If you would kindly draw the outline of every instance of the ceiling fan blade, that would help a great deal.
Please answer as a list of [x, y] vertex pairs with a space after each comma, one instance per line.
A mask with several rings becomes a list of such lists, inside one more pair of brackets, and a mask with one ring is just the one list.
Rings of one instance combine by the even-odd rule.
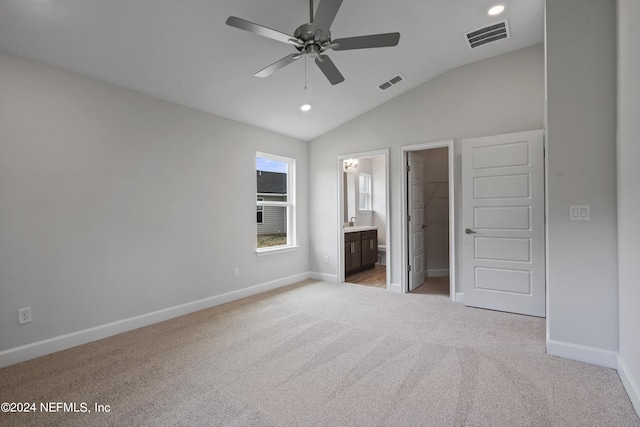
[[286, 43], [292, 44], [296, 44], [297, 40], [292, 36], [286, 34], [245, 20], [234, 16], [232, 16], [227, 19], [226, 24], [230, 26], [244, 30], [269, 38]]
[[343, 0], [321, 0], [319, 4], [312, 24], [311, 33], [314, 34], [319, 30], [326, 36], [328, 36], [330, 28], [335, 18]]
[[345, 38], [333, 40], [333, 43], [339, 46], [332, 48], [337, 51], [342, 50], [360, 49], [369, 48], [388, 47], [395, 46], [399, 43], [400, 33], [394, 32], [396, 33], [389, 33]]
[[260, 71], [255, 74], [256, 77], [263, 77], [261, 78], [267, 77], [289, 64], [300, 58], [304, 54], [298, 53], [293, 54], [289, 55], [272, 64]]
[[315, 62], [323, 73], [327, 78], [332, 85], [335, 85], [344, 81], [345, 79], [329, 57], [325, 55], [321, 55], [315, 59]]

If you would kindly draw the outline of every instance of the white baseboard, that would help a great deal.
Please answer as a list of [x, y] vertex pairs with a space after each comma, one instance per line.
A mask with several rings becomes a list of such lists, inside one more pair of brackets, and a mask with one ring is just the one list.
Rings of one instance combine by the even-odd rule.
[[402, 292], [402, 288], [401, 284], [395, 283], [390, 283], [389, 287], [389, 291], [393, 293], [401, 294]]
[[338, 279], [337, 275], [332, 274], [328, 274], [316, 272], [310, 272], [309, 274], [309, 278], [311, 279], [332, 283], [338, 283]]
[[450, 274], [449, 269], [427, 269], [427, 277], [442, 277], [449, 276]]
[[617, 365], [618, 353], [614, 351], [553, 340], [547, 340], [546, 346], [548, 354], [604, 367], [616, 369]]
[[640, 386], [631, 375], [627, 366], [623, 359], [618, 354], [617, 361], [617, 368], [618, 374], [636, 411], [640, 417]]
[[121, 320], [55, 337], [18, 347], [5, 350], [0, 352], [0, 368], [59, 351], [136, 329], [197, 311], [261, 293], [308, 279], [312, 275], [307, 272], [215, 296]]
[[455, 295], [455, 302], [463, 304], [464, 302], [464, 293], [462, 292], [457, 292]]

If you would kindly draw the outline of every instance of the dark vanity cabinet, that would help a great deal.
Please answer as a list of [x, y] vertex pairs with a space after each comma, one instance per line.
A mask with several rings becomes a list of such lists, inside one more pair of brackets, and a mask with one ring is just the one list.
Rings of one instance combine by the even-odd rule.
[[352, 232], [350, 233], [345, 233], [345, 273], [348, 274], [354, 271], [360, 270], [362, 266], [361, 257], [361, 232]]
[[378, 260], [378, 249], [377, 230], [361, 231], [362, 267], [365, 268], [373, 267]]
[[378, 260], [378, 248], [377, 229], [364, 231], [348, 232], [344, 234], [345, 250], [345, 274], [349, 274], [361, 270], [368, 268], [372, 268]]

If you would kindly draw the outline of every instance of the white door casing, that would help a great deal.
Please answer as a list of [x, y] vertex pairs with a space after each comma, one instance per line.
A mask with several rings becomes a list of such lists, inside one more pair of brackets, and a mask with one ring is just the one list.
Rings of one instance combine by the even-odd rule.
[[462, 173], [463, 245], [462, 274], [465, 305], [536, 316], [545, 317], [544, 198], [543, 130], [494, 136], [462, 140]]
[[410, 217], [408, 223], [409, 233], [409, 260], [410, 264], [409, 281], [409, 291], [413, 291], [424, 283], [425, 278], [424, 261], [423, 228], [423, 159], [419, 154], [409, 151], [408, 156], [409, 167], [408, 176], [408, 211]]

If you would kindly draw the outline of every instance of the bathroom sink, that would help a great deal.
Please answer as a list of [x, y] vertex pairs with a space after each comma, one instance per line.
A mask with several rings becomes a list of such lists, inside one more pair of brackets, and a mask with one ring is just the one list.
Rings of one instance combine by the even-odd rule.
[[345, 233], [361, 231], [375, 230], [379, 227], [375, 226], [346, 226], [344, 227], [344, 231]]

